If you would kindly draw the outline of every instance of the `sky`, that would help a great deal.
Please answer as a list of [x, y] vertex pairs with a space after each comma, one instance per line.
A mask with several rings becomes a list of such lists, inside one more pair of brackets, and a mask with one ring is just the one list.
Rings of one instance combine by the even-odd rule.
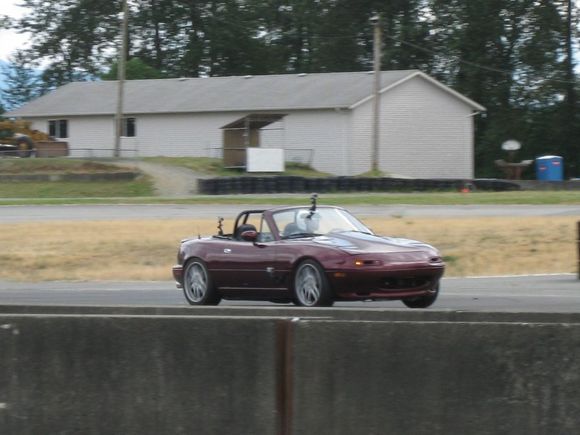
[[[0, 60], [7, 61], [8, 57], [15, 49], [23, 47], [28, 39], [28, 35], [22, 35], [12, 31], [0, 30]], [[17, 18], [23, 15], [26, 9], [16, 6], [21, 0], [0, 0], [0, 15], [6, 15], [12, 17]]]

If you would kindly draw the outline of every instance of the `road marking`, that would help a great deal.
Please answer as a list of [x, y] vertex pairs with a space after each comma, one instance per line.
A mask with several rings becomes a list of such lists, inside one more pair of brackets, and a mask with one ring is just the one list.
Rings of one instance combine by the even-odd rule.
[[484, 279], [507, 278], [514, 278], [537, 277], [543, 277], [566, 276], [576, 276], [576, 273], [545, 273], [543, 274], [534, 274], [512, 275], [504, 275], [482, 276], [475, 276], [453, 277], [444, 277], [443, 279], [447, 280], [470, 279]]

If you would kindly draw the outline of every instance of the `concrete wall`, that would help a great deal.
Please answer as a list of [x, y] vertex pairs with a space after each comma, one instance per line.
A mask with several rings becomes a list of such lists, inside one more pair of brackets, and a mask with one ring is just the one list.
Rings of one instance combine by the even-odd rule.
[[580, 420], [580, 325], [476, 323], [396, 323], [305, 322], [297, 325], [293, 339], [295, 355], [294, 367], [292, 434], [304, 433], [385, 435], [389, 434], [438, 435], [460, 434], [481, 435], [546, 435], [579, 433]]
[[[263, 318], [245, 317], [257, 311], [252, 309], [163, 309], [164, 315], [139, 315], [152, 309], [129, 309], [126, 315], [108, 313], [86, 307], [87, 315], [45, 314], [0, 314], [0, 434], [70, 433], [177, 434], [380, 434], [561, 435], [575, 434], [580, 426], [580, 322], [573, 316], [498, 313], [493, 321], [482, 321], [483, 313], [459, 313], [401, 310], [388, 312], [380, 310], [354, 311], [357, 320], [342, 320], [350, 310], [267, 310]], [[23, 311], [27, 309], [1, 307], [0, 312]], [[47, 313], [62, 310], [43, 307]], [[304, 317], [285, 317], [288, 313]]]
[[206, 318], [178, 317], [154, 317], [28, 316], [0, 317], [0, 433], [4, 435], [72, 434], [213, 434], [226, 433], [249, 434], [270, 434], [276, 432], [276, 329], [274, 320], [239, 319], [230, 321]]

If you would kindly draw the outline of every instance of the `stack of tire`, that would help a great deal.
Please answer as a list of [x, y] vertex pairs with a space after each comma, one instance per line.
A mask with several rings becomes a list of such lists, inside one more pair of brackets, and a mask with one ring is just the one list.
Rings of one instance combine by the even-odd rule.
[[338, 192], [411, 192], [434, 191], [452, 191], [465, 190], [467, 185], [469, 190], [497, 191], [520, 190], [519, 185], [508, 181], [491, 179], [477, 180], [449, 179], [415, 179], [381, 178], [338, 177], [316, 178], [310, 178], [294, 176], [275, 176], [271, 177], [229, 177], [206, 179], [199, 180], [199, 193], [210, 195], [253, 194], [272, 193], [304, 193], [317, 192], [321, 193]]

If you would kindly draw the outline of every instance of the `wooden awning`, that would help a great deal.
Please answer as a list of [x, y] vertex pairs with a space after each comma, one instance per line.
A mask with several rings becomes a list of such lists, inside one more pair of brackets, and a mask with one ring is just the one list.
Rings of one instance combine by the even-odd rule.
[[248, 129], [250, 130], [261, 129], [265, 127], [270, 124], [274, 123], [282, 119], [286, 114], [250, 114], [226, 125], [220, 128], [227, 130]]

